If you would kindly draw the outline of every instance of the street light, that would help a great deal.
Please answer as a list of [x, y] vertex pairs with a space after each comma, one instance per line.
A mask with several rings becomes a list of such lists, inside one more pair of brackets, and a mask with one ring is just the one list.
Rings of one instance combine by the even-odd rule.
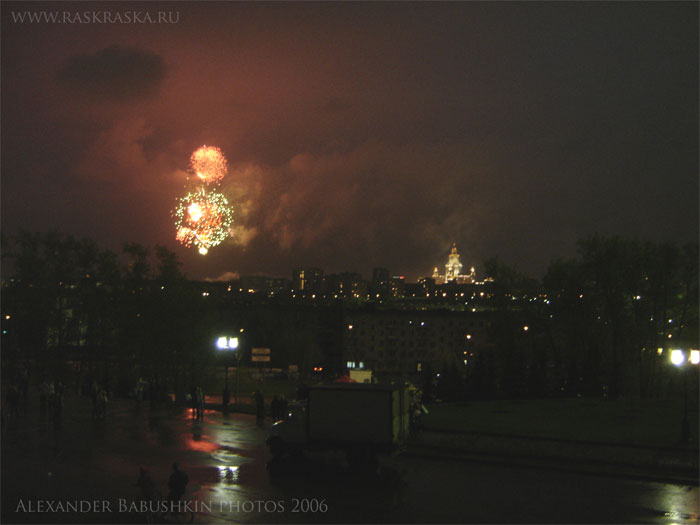
[[671, 350], [671, 359], [672, 363], [676, 366], [681, 366], [685, 360], [685, 357], [683, 351], [679, 349], [675, 349]]
[[[690, 350], [688, 358], [686, 360], [686, 354], [680, 349], [673, 349], [671, 352], [671, 362], [679, 368], [689, 363], [693, 365], [698, 365], [700, 362], [700, 350]], [[683, 369], [683, 384], [684, 402], [683, 415], [681, 427], [681, 441], [684, 443], [688, 443], [690, 436], [690, 430], [688, 418], [688, 413], [687, 376], [688, 372]]]
[[690, 351], [690, 360], [691, 364], [696, 365], [700, 364], [700, 350], [696, 350], [694, 349]]
[[[235, 352], [237, 359], [237, 364], [236, 377], [237, 381], [236, 386], [236, 396], [235, 400], [237, 406], [238, 402], [239, 368], [240, 368], [240, 355], [237, 350], [239, 346], [238, 337], [220, 336], [216, 342], [216, 346], [219, 351], [225, 352], [230, 351]], [[222, 404], [225, 410], [227, 406], [230, 398], [228, 383], [228, 363], [226, 360], [225, 365], [225, 388], [222, 397]]]
[[238, 348], [238, 337], [230, 337], [222, 336], [217, 339], [216, 347], [220, 350], [234, 350]]

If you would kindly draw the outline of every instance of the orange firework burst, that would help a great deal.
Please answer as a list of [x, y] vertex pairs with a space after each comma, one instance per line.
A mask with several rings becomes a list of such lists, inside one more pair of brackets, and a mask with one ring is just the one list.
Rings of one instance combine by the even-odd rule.
[[227, 160], [219, 148], [205, 145], [196, 150], [192, 155], [190, 159], [190, 174], [195, 177], [205, 184], [217, 184], [226, 176], [228, 169]]

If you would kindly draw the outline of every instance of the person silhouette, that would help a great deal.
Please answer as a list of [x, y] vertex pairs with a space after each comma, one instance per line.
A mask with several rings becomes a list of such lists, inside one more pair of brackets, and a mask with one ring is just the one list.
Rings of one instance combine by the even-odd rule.
[[175, 461], [172, 466], [173, 470], [168, 481], [168, 487], [169, 491], [168, 500], [173, 503], [179, 502], [184, 494], [189, 480], [188, 476], [184, 471], [180, 470], [178, 465]]

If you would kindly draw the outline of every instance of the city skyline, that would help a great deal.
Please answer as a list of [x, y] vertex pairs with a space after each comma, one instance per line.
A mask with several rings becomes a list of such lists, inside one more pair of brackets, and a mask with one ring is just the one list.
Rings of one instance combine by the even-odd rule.
[[[290, 269], [287, 273], [292, 275], [292, 281], [298, 271], [307, 270], [320, 271], [321, 276], [325, 277], [333, 275], [352, 274], [359, 274], [364, 281], [373, 281], [377, 280], [376, 271], [387, 271], [387, 279], [396, 278], [406, 279], [406, 282], [417, 282], [425, 278], [436, 279], [435, 271], [426, 271], [422, 274], [420, 274], [414, 279], [408, 279], [406, 277], [400, 268], [387, 268], [382, 266], [372, 265], [370, 272], [362, 272], [354, 268], [342, 268], [328, 272], [323, 268], [318, 265], [310, 264], [306, 265], [299, 265]], [[236, 272], [228, 272], [215, 279], [205, 278], [204, 281], [221, 281], [236, 280], [242, 277], [253, 277], [258, 276], [262, 277], [283, 278], [288, 278], [290, 275], [274, 274], [268, 274], [261, 272], [245, 274], [241, 274]], [[477, 274], [475, 265], [469, 265], [469, 274], [455, 274], [446, 280], [446, 275], [439, 275], [437, 280], [441, 284], [452, 281], [457, 281], [461, 284], [475, 282]], [[456, 250], [456, 243], [452, 243], [450, 250], [445, 258], [448, 262], [448, 267], [452, 262]], [[435, 270], [440, 266], [446, 266], [439, 263]]]
[[[178, 254], [190, 279], [215, 279], [230, 274], [288, 275], [294, 267], [316, 266], [330, 273], [353, 271], [369, 276], [374, 266], [388, 268], [414, 282], [445, 262], [455, 241], [465, 266], [483, 275], [483, 262], [493, 256], [538, 279], [554, 258], [575, 256], [576, 241], [595, 233], [692, 243], [698, 239], [698, 5], [693, 3], [555, 4], [550, 3], [256, 4], [238, 3], [90, 4], [91, 16], [82, 21], [83, 8], [69, 3], [2, 2], [3, 139], [2, 154], [2, 233], [52, 229], [91, 239], [118, 251], [124, 241], [164, 246]], [[229, 161], [229, 173], [220, 186], [233, 208], [233, 237], [203, 256], [176, 243], [172, 211], [183, 192], [190, 153], [204, 144], [220, 147]], [[139, 11], [169, 14], [161, 23], [103, 21], [100, 14]], [[65, 23], [26, 19], [27, 13], [69, 13]]]

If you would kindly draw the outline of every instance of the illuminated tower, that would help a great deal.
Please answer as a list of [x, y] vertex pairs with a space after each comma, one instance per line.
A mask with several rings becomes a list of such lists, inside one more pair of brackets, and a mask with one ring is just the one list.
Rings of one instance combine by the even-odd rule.
[[456, 280], [460, 273], [463, 266], [459, 260], [460, 255], [457, 253], [456, 243], [453, 244], [446, 267], [445, 282]]

